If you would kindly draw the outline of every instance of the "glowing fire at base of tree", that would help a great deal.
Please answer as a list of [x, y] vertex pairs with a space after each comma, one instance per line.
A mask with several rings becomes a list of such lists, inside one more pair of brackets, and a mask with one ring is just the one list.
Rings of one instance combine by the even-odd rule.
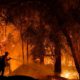
[[75, 71], [69, 72], [71, 71], [67, 71], [63, 70], [65, 71], [61, 74], [61, 77], [64, 77], [70, 79], [79, 79], [78, 73], [74, 72]]

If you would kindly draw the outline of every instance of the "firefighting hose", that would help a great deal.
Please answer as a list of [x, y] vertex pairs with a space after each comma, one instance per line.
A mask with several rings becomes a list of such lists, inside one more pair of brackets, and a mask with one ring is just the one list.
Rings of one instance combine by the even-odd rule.
[[21, 60], [14, 58], [9, 58], [17, 61], [21, 61]]

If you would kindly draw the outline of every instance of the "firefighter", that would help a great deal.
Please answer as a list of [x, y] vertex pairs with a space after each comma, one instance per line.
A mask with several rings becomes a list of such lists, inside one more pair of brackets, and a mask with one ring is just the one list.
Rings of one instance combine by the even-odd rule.
[[0, 62], [0, 68], [1, 76], [5, 75], [4, 74], [5, 68], [7, 63], [9, 62], [7, 61], [11, 59], [12, 58], [8, 58], [8, 54], [10, 53], [6, 52], [5, 53], [2, 57], [1, 55]]

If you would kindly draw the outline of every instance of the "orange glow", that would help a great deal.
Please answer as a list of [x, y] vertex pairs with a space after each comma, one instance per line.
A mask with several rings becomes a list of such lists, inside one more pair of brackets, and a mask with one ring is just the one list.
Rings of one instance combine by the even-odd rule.
[[53, 64], [53, 60], [49, 57], [45, 57], [44, 60], [44, 64]]
[[79, 79], [78, 75], [79, 74], [73, 71], [72, 72], [68, 71], [64, 71], [61, 75], [63, 77], [70, 79]]
[[[0, 55], [4, 55], [2, 54], [6, 51], [10, 52], [9, 53], [9, 57], [13, 58], [9, 61], [10, 65], [10, 68], [11, 72], [12, 72], [22, 65], [23, 65], [23, 61], [26, 65], [28, 63], [32, 63], [33, 62], [32, 60], [32, 56], [30, 55], [31, 51], [31, 49], [35, 46], [31, 46], [28, 44], [29, 51], [28, 49], [28, 55], [29, 59], [27, 63], [27, 57], [26, 43], [24, 43], [24, 54], [22, 53], [22, 49], [21, 38], [20, 31], [16, 29], [16, 28], [15, 26], [11, 24], [7, 25], [4, 24], [3, 27], [4, 27], [3, 29], [0, 25], [0, 32], [1, 30], [0, 35], [0, 47], [1, 47], [0, 51]], [[69, 79], [78, 78], [78, 74], [75, 68], [74, 61], [72, 57], [71, 52], [69, 48], [70, 47], [65, 45], [66, 51], [63, 49], [61, 51], [62, 55], [61, 56], [62, 72], [61, 76]], [[54, 66], [55, 62], [55, 55], [54, 57], [52, 56], [56, 54], [54, 52], [55, 46], [56, 45], [49, 42], [47, 44], [47, 40], [46, 42], [44, 42], [46, 53], [46, 55], [44, 57], [44, 64], [50, 64]], [[33, 25], [37, 28], [40, 24], [40, 18], [38, 13], [37, 13], [33, 15], [35, 16], [30, 18], [34, 19], [34, 23]], [[40, 59], [36, 59], [36, 60], [39, 64], [40, 60]], [[9, 68], [7, 72], [6, 70], [6, 74], [9, 74]], [[47, 30], [49, 26], [48, 25], [44, 26], [46, 27]], [[4, 29], [6, 28], [6, 33]], [[24, 61], [23, 58], [23, 54], [24, 56]], [[26, 20], [28, 20], [27, 17]], [[48, 44], [48, 46], [45, 45]], [[28, 22], [27, 24], [29, 25]]]
[[[22, 49], [21, 48], [20, 34], [18, 30], [16, 30], [16, 27], [14, 25], [10, 24], [6, 26], [5, 24], [3, 27], [4, 27], [4, 28], [0, 27], [0, 30], [1, 30], [1, 35], [0, 35], [0, 46], [1, 46], [1, 49], [0, 49], [0, 55], [3, 55], [5, 51], [5, 50], [9, 52], [9, 57], [13, 58], [9, 62], [10, 63], [10, 69], [11, 71], [14, 71], [15, 69], [18, 68], [19, 66], [22, 65], [23, 62], [23, 60], [22, 60], [22, 52], [21, 51]], [[9, 68], [7, 68], [5, 75], [9, 74]], [[5, 28], [6, 27], [6, 33], [5, 33], [5, 30], [4, 30]], [[5, 35], [6, 34], [6, 35]], [[9, 67], [9, 66], [8, 66]]]

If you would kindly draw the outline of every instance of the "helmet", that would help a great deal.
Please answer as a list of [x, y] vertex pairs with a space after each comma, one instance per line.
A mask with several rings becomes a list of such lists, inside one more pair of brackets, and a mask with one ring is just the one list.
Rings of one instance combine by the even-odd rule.
[[5, 56], [9, 55], [8, 54], [8, 52], [5, 52]]

